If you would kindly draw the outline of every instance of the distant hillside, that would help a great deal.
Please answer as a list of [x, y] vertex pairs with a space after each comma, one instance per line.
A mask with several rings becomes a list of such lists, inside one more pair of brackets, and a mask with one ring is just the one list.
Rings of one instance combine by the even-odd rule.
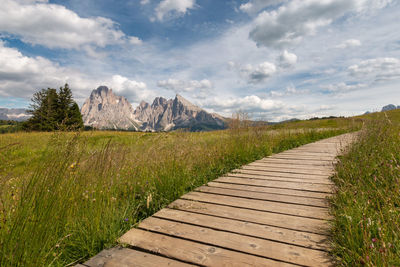
[[25, 121], [29, 119], [30, 117], [30, 115], [28, 114], [26, 109], [17, 109], [11, 108], [13, 109], [4, 108], [0, 108], [0, 120], [8, 120], [21, 121]]

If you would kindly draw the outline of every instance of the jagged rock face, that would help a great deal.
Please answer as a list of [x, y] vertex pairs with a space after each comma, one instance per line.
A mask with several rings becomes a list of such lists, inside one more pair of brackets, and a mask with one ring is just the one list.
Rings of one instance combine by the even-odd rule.
[[32, 115], [28, 114], [26, 109], [19, 109], [10, 108], [12, 109], [4, 108], [0, 108], [0, 120], [9, 120], [20, 121], [24, 121], [28, 120], [31, 116]]
[[99, 129], [111, 129], [138, 130], [140, 126], [134, 115], [132, 106], [125, 97], [117, 96], [112, 92], [112, 90], [105, 86], [101, 86], [94, 90], [93, 90], [90, 96], [83, 105], [81, 111], [84, 125], [93, 127]]
[[222, 117], [217, 115], [208, 113], [202, 109], [194, 105], [179, 95], [172, 99], [167, 99], [160, 97], [155, 98], [152, 104], [142, 101], [137, 108], [133, 111], [132, 107], [126, 98], [114, 95], [111, 90], [104, 86], [101, 86], [93, 91], [82, 107], [81, 111], [83, 119], [85, 125], [100, 129], [126, 129], [144, 131], [167, 131], [182, 128], [187, 128], [190, 130], [202, 130], [221, 129], [225, 128], [225, 123]]
[[143, 124], [142, 125], [141, 130], [159, 131], [167, 131], [182, 128], [187, 128], [191, 130], [200, 130], [221, 129], [225, 128], [225, 122], [219, 115], [211, 114], [194, 105], [178, 94], [174, 99], [167, 100], [161, 97], [157, 97], [153, 102], [151, 106], [143, 101], [135, 111], [136, 118], [141, 120]]

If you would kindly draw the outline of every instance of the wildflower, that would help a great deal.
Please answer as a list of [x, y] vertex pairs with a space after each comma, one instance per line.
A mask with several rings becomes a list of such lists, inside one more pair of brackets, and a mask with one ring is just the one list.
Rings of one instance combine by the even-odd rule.
[[130, 220], [127, 218], [125, 218], [124, 221], [127, 222]]
[[376, 238], [372, 238], [372, 242], [376, 243], [375, 242], [378, 240]]

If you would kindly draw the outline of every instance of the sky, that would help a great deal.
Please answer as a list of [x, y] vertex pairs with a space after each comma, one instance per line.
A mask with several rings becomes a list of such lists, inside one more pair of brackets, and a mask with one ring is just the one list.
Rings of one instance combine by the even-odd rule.
[[28, 108], [33, 93], [43, 88], [58, 88], [68, 82], [78, 103], [82, 105], [93, 89], [101, 85], [109, 86], [118, 95], [125, 96], [135, 108], [142, 99], [151, 103], [155, 96], [171, 98], [179, 94], [208, 111], [215, 112], [228, 117], [238, 111], [246, 112], [253, 119], [278, 121], [294, 118], [305, 119], [317, 116], [350, 116], [379, 110], [386, 104], [400, 105], [400, 32], [399, 27], [400, 1], [392, 0], [165, 0], [0, 0], [0, 107], [15, 108]]

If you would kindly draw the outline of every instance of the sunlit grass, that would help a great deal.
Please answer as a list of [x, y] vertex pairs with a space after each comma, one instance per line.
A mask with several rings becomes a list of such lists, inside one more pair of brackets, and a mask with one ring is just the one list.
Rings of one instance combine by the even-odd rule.
[[[356, 129], [360, 124], [350, 119], [338, 127], [309, 127], [314, 129], [308, 129], [300, 124], [301, 129], [283, 130], [272, 130], [268, 127], [257, 127], [200, 133], [178, 132], [164, 133], [95, 132], [73, 133], [23, 133], [0, 135], [0, 266], [39, 266], [48, 265], [61, 266], [70, 265], [84, 260], [103, 249], [114, 245], [117, 238], [140, 221], [168, 204], [183, 194], [237, 167], [270, 154], [295, 147], [310, 142]], [[322, 122], [316, 121], [313, 126]]]
[[337, 167], [338, 173], [334, 178], [337, 187], [337, 193], [333, 200], [332, 212], [335, 217], [333, 233], [333, 239], [335, 248], [334, 253], [340, 266], [357, 266], [361, 265], [372, 266], [400, 266], [400, 134], [400, 110], [384, 113], [377, 113], [366, 116], [368, 119], [357, 143], [353, 145], [348, 154], [342, 157], [341, 162]]

